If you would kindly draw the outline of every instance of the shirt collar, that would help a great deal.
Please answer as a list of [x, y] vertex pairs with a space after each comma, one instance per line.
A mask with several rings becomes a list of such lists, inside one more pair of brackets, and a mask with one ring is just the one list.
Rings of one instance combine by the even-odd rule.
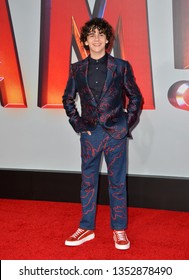
[[102, 64], [107, 62], [107, 55], [108, 57], [107, 52], [104, 56], [97, 60], [92, 58], [91, 57], [89, 54], [89, 63], [92, 64], [96, 64], [94, 65], [98, 64]]

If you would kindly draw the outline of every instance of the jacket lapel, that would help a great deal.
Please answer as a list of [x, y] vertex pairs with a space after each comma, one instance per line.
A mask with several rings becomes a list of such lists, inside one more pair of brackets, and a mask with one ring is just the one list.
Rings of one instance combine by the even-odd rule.
[[114, 62], [114, 58], [110, 55], [108, 55], [107, 68], [107, 75], [104, 86], [102, 92], [100, 100], [102, 99], [104, 95], [107, 91], [112, 81], [114, 72], [117, 66], [116, 65]]
[[96, 104], [96, 101], [90, 88], [88, 84], [88, 78], [87, 80], [88, 73], [88, 69], [89, 63], [88, 56], [85, 60], [84, 59], [81, 67], [80, 70], [81, 71], [80, 74], [82, 74], [82, 78], [83, 76], [85, 81], [84, 82], [92, 99]]

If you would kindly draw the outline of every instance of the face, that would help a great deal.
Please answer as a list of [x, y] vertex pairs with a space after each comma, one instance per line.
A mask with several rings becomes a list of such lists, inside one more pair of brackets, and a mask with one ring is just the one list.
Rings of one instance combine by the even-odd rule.
[[98, 29], [93, 30], [95, 31], [91, 31], [87, 37], [87, 41], [85, 43], [89, 48], [91, 57], [94, 58], [98, 58], [102, 57], [105, 53], [105, 47], [108, 42], [108, 41], [105, 34], [101, 32], [100, 33]]

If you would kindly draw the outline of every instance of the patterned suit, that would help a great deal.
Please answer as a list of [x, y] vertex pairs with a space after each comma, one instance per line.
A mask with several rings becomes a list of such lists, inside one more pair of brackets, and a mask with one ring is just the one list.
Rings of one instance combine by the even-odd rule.
[[[69, 119], [70, 124], [77, 133], [81, 133], [82, 180], [81, 191], [82, 213], [82, 218], [80, 222], [80, 227], [86, 229], [95, 229], [96, 200], [98, 187], [98, 179], [100, 162], [102, 153], [104, 153], [107, 166], [109, 182], [109, 191], [111, 214], [111, 227], [118, 230], [127, 228], [126, 186], [126, 165], [127, 161], [126, 152], [126, 148], [127, 136], [131, 136], [129, 130], [136, 122], [141, 105], [142, 97], [133, 75], [130, 64], [126, 61], [108, 55], [107, 64], [107, 75], [99, 102], [97, 103], [88, 85], [87, 78], [89, 58], [87, 58], [71, 65], [70, 74], [64, 94], [63, 99], [63, 104]], [[77, 92], [79, 94], [81, 106], [81, 117], [76, 109], [75, 100]], [[125, 100], [126, 95], [128, 99], [127, 111], [124, 110]], [[85, 131], [91, 131], [93, 135], [88, 135]]]

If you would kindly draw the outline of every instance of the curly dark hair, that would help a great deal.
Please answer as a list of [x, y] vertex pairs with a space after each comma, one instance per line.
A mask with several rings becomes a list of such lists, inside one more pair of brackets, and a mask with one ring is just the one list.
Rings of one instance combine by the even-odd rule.
[[84, 43], [87, 41], [87, 37], [92, 30], [93, 32], [96, 28], [97, 29], [101, 32], [105, 34], [108, 41], [106, 44], [105, 48], [107, 49], [109, 46], [114, 37], [113, 33], [113, 29], [112, 27], [105, 19], [101, 18], [93, 18], [85, 23], [85, 24], [81, 29], [80, 40], [83, 44], [84, 48], [87, 50], [89, 50], [89, 47]]

